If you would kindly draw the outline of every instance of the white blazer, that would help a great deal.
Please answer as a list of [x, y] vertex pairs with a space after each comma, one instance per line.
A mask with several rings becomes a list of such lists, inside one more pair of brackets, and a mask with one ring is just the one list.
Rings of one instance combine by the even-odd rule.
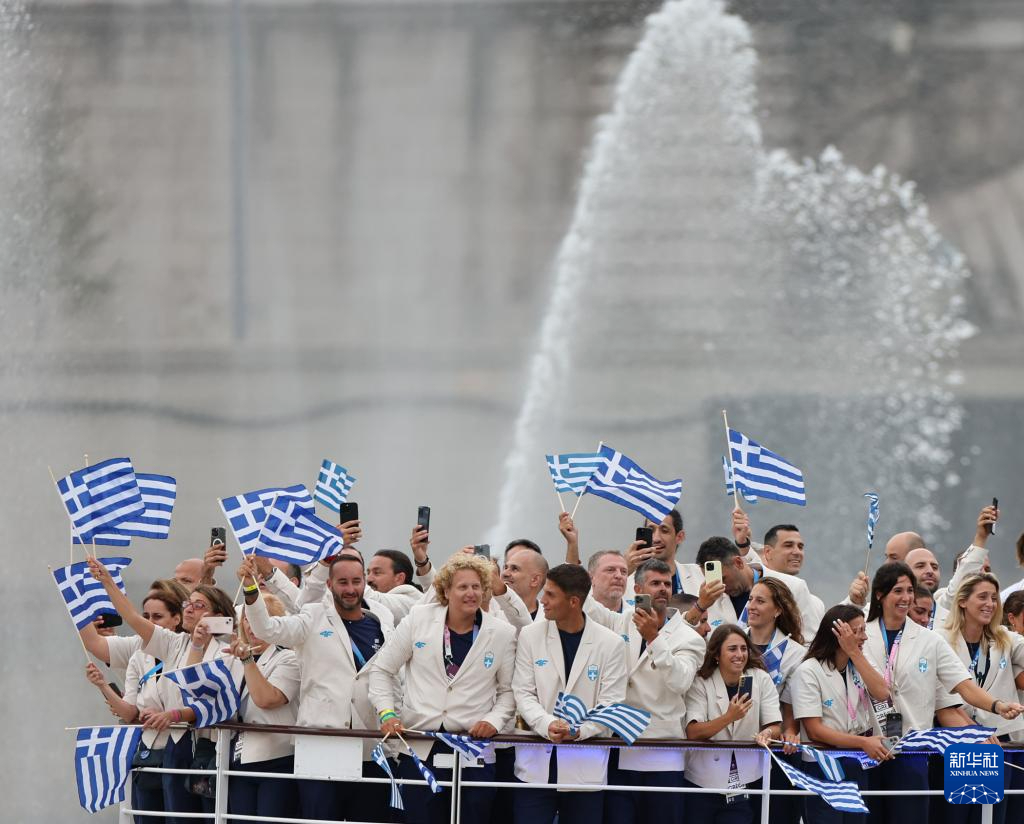
[[269, 591], [280, 599], [288, 614], [294, 614], [300, 611], [303, 606], [317, 602], [322, 598], [326, 588], [328, 569], [324, 564], [316, 563], [308, 572], [304, 574], [301, 586], [296, 586], [279, 568], [274, 567], [270, 576], [264, 580]]
[[[686, 738], [682, 723], [686, 711], [685, 696], [704, 657], [706, 649], [705, 641], [682, 617], [676, 610], [670, 610], [665, 623], [653, 642], [640, 651], [642, 639], [632, 619], [635, 609], [626, 606], [621, 613], [613, 612], [589, 596], [584, 606], [588, 616], [622, 637], [627, 647], [628, 680], [625, 703], [651, 712], [651, 724], [640, 738]], [[640, 771], [684, 770], [685, 762], [683, 750], [620, 748], [619, 753], [619, 768]]]
[[[856, 735], [873, 731], [874, 721], [871, 698], [866, 689], [859, 690], [853, 680], [845, 677], [831, 662], [825, 663], [813, 658], [801, 662], [789, 678], [788, 687], [795, 718], [801, 722], [809, 718], [818, 718], [829, 728], [845, 733]], [[813, 741], [802, 722], [802, 741]], [[814, 757], [806, 753], [802, 755], [804, 761], [812, 761]], [[849, 707], [853, 707], [853, 719], [850, 714]]]
[[[1016, 676], [1024, 670], [1024, 638], [1014, 633], [1009, 633], [1011, 642], [1009, 648], [1000, 649], [982, 642], [977, 668], [979, 672], [985, 672], [986, 664], [991, 656], [986, 676], [981, 686], [996, 699], [1007, 702], [1018, 701], [1018, 692], [1015, 682]], [[977, 724], [995, 728], [997, 736], [1024, 731], [1024, 715], [1008, 720], [997, 714], [978, 709], [970, 705], [965, 705], [964, 709]], [[973, 679], [975, 674], [970, 673], [971, 656], [963, 636], [958, 634], [952, 648]], [[948, 640], [948, 633], [943, 632], [942, 637]]]
[[985, 562], [988, 558], [988, 550], [971, 544], [965, 552], [947, 586], [937, 589], [933, 595], [937, 610], [936, 619], [934, 629], [941, 631], [943, 624], [938, 618], [938, 608], [946, 615], [953, 607], [953, 599], [961, 583], [971, 574], [980, 573]]
[[[516, 632], [509, 624], [488, 614], [483, 614], [479, 632], [456, 676], [450, 681], [445, 671], [443, 639], [447, 608], [439, 603], [414, 607], [398, 627], [388, 643], [373, 660], [369, 675], [369, 697], [378, 713], [386, 709], [396, 709], [405, 727], [434, 731], [443, 727], [447, 732], [464, 733], [479, 721], [486, 721], [500, 732], [515, 715], [515, 701], [511, 687], [515, 664]], [[416, 741], [412, 745], [422, 759], [429, 753], [432, 741]], [[404, 667], [405, 673], [405, 698], [396, 694], [394, 686]]]
[[[300, 684], [300, 673], [299, 662], [293, 651], [270, 645], [262, 654], [256, 663], [258, 669], [272, 686], [276, 687], [289, 699], [285, 705], [271, 709], [263, 709], [257, 706], [251, 697], [247, 686], [241, 685], [240, 719], [245, 723], [291, 726], [296, 725]], [[293, 737], [286, 734], [263, 733], [246, 731], [238, 734], [241, 748], [241, 764], [260, 762], [292, 755], [294, 751]]]
[[[620, 636], [591, 620], [586, 621], [571, 672], [565, 674], [564, 659], [558, 629], [553, 621], [539, 619], [519, 633], [513, 688], [519, 715], [536, 734], [548, 738], [548, 726], [557, 719], [552, 713], [558, 693], [562, 691], [577, 696], [589, 709], [599, 705], [625, 701], [627, 677], [626, 647]], [[608, 748], [578, 748], [570, 745], [555, 747], [559, 781], [563, 783], [603, 785], [606, 781]], [[516, 746], [515, 776], [526, 783], [547, 784], [551, 747], [531, 746]], [[580, 739], [609, 734], [605, 727], [587, 721], [580, 728]]]
[[[487, 612], [493, 617], [509, 624], [514, 627], [517, 631], [533, 623], [533, 619], [520, 596], [510, 587], [506, 586], [506, 592], [500, 595], [492, 595]], [[418, 606], [437, 604], [438, 600], [436, 590], [432, 585], [423, 594]]]
[[[376, 717], [368, 698], [368, 671], [375, 657], [371, 658], [361, 670], [357, 670], [350, 639], [344, 623], [338, 614], [331, 593], [326, 593], [319, 603], [305, 606], [299, 614], [280, 617], [269, 617], [262, 596], [245, 608], [253, 633], [264, 641], [293, 649], [300, 665], [301, 679], [296, 725], [311, 727], [373, 729], [377, 728]], [[391, 623], [381, 620], [381, 627], [386, 644], [394, 632]], [[370, 614], [380, 618], [374, 609]]]
[[791, 676], [803, 660], [807, 650], [807, 646], [798, 643], [790, 637], [777, 632], [769, 646], [769, 650], [779, 646], [785, 641], [786, 645], [782, 658], [779, 674], [781, 679], [776, 682], [776, 688], [782, 703], [792, 704], [792, 698], [789, 683]]
[[[140, 647], [130, 658], [127, 665], [123, 696], [124, 701], [135, 705], [139, 710], [148, 709], [159, 711], [164, 711], [161, 692], [159, 688], [160, 674], [151, 674], [142, 685], [140, 681], [156, 665], [156, 658], [143, 652]], [[144, 728], [141, 741], [143, 747], [159, 749], [164, 748], [169, 737], [169, 730], [159, 732]]]
[[[732, 754], [735, 754], [741, 785], [749, 784], [762, 776], [761, 760], [765, 754], [756, 750], [690, 750], [686, 760], [686, 778], [700, 787], [727, 789]], [[778, 724], [782, 721], [777, 690], [772, 680], [764, 670], [752, 668], [743, 673], [753, 676], [751, 696], [753, 704], [746, 716], [728, 725], [711, 738], [716, 741], [752, 741], [760, 730], [772, 724]], [[723, 715], [728, 708], [730, 699], [721, 672], [717, 668], [708, 679], [697, 677], [686, 696], [686, 725], [692, 722], [706, 722]]]
[[[903, 715], [903, 731], [932, 728], [936, 709], [959, 705], [964, 702], [957, 696], [949, 694], [955, 686], [970, 678], [966, 668], [944, 639], [938, 633], [920, 626], [908, 618], [905, 624], [900, 646], [895, 658], [894, 670], [890, 692], [895, 710]], [[872, 665], [882, 673], [886, 673], [887, 655], [878, 618], [866, 624], [867, 639], [863, 652]]]

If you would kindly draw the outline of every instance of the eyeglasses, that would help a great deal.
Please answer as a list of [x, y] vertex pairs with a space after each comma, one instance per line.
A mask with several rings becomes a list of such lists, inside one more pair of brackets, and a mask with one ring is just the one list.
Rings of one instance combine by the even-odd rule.
[[181, 605], [183, 611], [190, 609], [205, 611], [211, 610], [211, 607], [207, 604], [201, 601], [196, 602], [190, 601], [184, 601]]

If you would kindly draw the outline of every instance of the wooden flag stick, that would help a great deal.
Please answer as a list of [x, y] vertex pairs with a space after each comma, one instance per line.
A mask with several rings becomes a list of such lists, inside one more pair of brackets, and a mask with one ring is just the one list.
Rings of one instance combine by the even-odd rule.
[[[87, 664], [92, 663], [92, 659], [86, 647], [79, 631], [72, 617], [72, 622], [75, 629], [75, 634], [81, 645]], [[67, 611], [67, 606], [60, 591], [60, 587], [53, 574], [52, 566], [47, 565], [50, 579], [53, 581], [66, 611]], [[68, 612], [70, 619], [71, 617], [70, 612]]]
[[562, 498], [561, 492], [555, 487], [556, 496], [557, 496], [562, 513], [565, 513], [567, 511], [565, 507], [564, 502]]
[[727, 412], [723, 408], [722, 412], [723, 420], [725, 426], [726, 444], [727, 445], [726, 456], [727, 461], [733, 476], [734, 509], [741, 509], [739, 501], [739, 496], [737, 480], [731, 456], [731, 445], [729, 437], [729, 427], [727, 417]]
[[[237, 603], [237, 600], [242, 591], [244, 579], [240, 579], [238, 588], [233, 599], [233, 603]], [[255, 554], [255, 549], [247, 553], [240, 547], [243, 556], [243, 560]], [[268, 519], [269, 517], [269, 510], [273, 508], [280, 494], [276, 494], [268, 511]]]
[[[70, 523], [69, 540], [69, 565], [74, 563], [73, 552], [74, 554], [74, 541], [75, 531], [73, 522]], [[57, 480], [52, 469], [49, 465], [48, 470], [55, 489], [61, 498]]]

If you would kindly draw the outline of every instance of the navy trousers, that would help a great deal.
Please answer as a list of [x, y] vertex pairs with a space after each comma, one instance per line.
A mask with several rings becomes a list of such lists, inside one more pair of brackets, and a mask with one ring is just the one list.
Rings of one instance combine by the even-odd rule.
[[[402, 792], [405, 809], [405, 824], [447, 824], [451, 819], [451, 788], [442, 788], [441, 793], [432, 793], [427, 786], [402, 785]], [[461, 793], [461, 820], [468, 822], [490, 822], [493, 803], [497, 788], [471, 788], [463, 786]], [[490, 782], [495, 780], [496, 773], [495, 764], [486, 764], [479, 767], [462, 768], [462, 782], [470, 783], [474, 781]], [[434, 767], [434, 756], [438, 754], [451, 754], [451, 748], [440, 742], [435, 742], [426, 762], [438, 781], [451, 781], [453, 769]], [[399, 756], [396, 778], [422, 780], [422, 776], [411, 757], [403, 754]]]
[[[580, 791], [560, 792], [545, 785], [528, 785], [531, 789], [518, 789], [513, 791], [514, 803], [513, 824], [551, 824], [557, 815], [558, 824], [599, 824], [603, 821], [604, 791]], [[552, 750], [549, 769], [548, 784], [557, 784], [557, 757]], [[516, 778], [517, 783], [527, 784]]]
[[[819, 795], [803, 797], [793, 797], [802, 801], [804, 821], [816, 824], [867, 824], [868, 814], [848, 813], [836, 810], [826, 803]], [[869, 774], [861, 768], [860, 762], [853, 758], [839, 758], [846, 780], [856, 783], [861, 790], [868, 790]], [[824, 780], [828, 780], [817, 763], [803, 761], [797, 767], [813, 777]], [[771, 809], [774, 809], [776, 799], [772, 798]], [[920, 824], [918, 821], [906, 824]]]
[[[186, 776], [179, 774], [162, 774], [162, 780], [164, 807], [167, 812], [180, 813], [199, 813], [204, 811], [201, 798], [186, 789]], [[169, 738], [164, 751], [164, 768], [187, 769], [191, 767], [193, 758], [193, 734], [191, 729], [176, 742]], [[192, 824], [196, 819], [184, 818], [166, 818], [162, 820], [179, 824]]]
[[[233, 814], [288, 818], [298, 818], [299, 808], [297, 782], [290, 778], [262, 778], [235, 776], [229, 776], [228, 789], [229, 798], [228, 805], [229, 812]], [[288, 756], [266, 761], [232, 764], [232, 770], [289, 774], [294, 773], [294, 756]]]
[[[634, 792], [609, 790], [605, 793], [604, 808], [605, 820], [619, 824], [649, 823], [656, 820], [660, 824], [683, 824], [686, 794]], [[618, 766], [620, 749], [611, 749], [609, 756], [608, 784], [644, 787], [683, 787], [683, 775], [681, 771], [649, 771], [623, 770]]]
[[[755, 811], [752, 797], [745, 798], [737, 797], [729, 804], [726, 794], [716, 793], [687, 794], [686, 805], [687, 820], [701, 824], [753, 824]], [[758, 780], [745, 786], [752, 789], [760, 789], [762, 781]], [[699, 785], [692, 783], [684, 778], [683, 787], [698, 787]]]
[[[895, 759], [884, 762], [871, 770], [871, 789], [884, 790], [929, 790], [927, 755], [899, 755]], [[891, 797], [875, 796], [867, 799], [871, 824], [904, 824], [929, 821], [929, 795], [916, 796]]]

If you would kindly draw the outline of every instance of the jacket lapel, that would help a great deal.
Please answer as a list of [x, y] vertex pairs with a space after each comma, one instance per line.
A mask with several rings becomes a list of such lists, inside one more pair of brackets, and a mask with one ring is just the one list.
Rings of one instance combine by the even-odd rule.
[[487, 614], [483, 614], [481, 626], [478, 634], [452, 682], [458, 681], [469, 668], [473, 664], [483, 656], [483, 652], [489, 644], [494, 631], [494, 626], [491, 617]]
[[347, 630], [332, 604], [331, 607], [325, 610], [325, 616], [327, 620], [334, 632], [334, 635], [342, 646], [344, 652], [355, 671], [355, 660], [352, 652], [351, 643]]
[[593, 643], [593, 636], [595, 623], [587, 618], [577, 652], [574, 659], [572, 668], [566, 680], [567, 687], [571, 689], [572, 685], [575, 685], [587, 665], [590, 655], [590, 648]]
[[564, 663], [564, 658], [559, 635], [557, 627], [554, 621], [547, 621], [546, 646], [547, 663], [553, 665], [559, 677], [560, 683], [564, 685], [565, 690], [568, 691], [568, 682], [566, 678]]

